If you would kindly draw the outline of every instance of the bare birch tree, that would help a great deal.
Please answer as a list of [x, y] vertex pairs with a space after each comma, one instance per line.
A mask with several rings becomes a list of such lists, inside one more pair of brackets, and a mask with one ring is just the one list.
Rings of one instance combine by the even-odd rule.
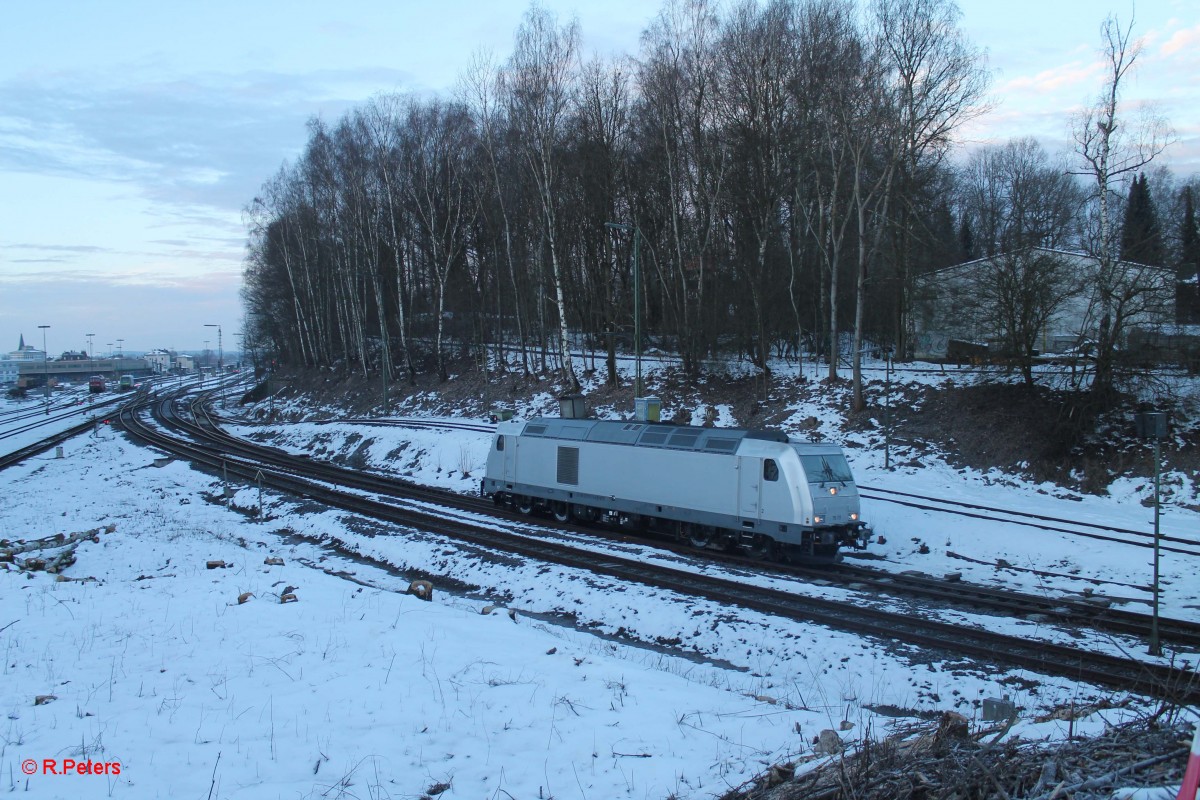
[[1130, 74], [1142, 50], [1142, 41], [1133, 39], [1133, 19], [1123, 28], [1115, 16], [1105, 18], [1101, 31], [1105, 81], [1098, 98], [1072, 120], [1072, 134], [1081, 167], [1075, 173], [1087, 176], [1092, 182], [1092, 199], [1096, 209], [1098, 228], [1088, 247], [1099, 263], [1096, 286], [1098, 305], [1096, 360], [1092, 389], [1097, 398], [1107, 399], [1113, 389], [1115, 353], [1127, 326], [1154, 292], [1156, 284], [1144, 270], [1131, 270], [1119, 263], [1110, 206], [1114, 188], [1146, 166], [1169, 145], [1175, 136], [1167, 122], [1150, 111], [1127, 117], [1121, 96], [1125, 80]]
[[562, 28], [547, 10], [535, 6], [527, 12], [517, 32], [515, 49], [503, 74], [511, 121], [517, 130], [524, 149], [524, 162], [536, 186], [540, 206], [542, 231], [551, 263], [555, 306], [557, 312], [562, 378], [569, 392], [579, 391], [579, 383], [573, 365], [569, 341], [567, 307], [564, 296], [565, 270], [560, 261], [557, 188], [562, 171], [560, 145], [566, 120], [572, 105], [579, 39], [578, 22], [573, 20]]

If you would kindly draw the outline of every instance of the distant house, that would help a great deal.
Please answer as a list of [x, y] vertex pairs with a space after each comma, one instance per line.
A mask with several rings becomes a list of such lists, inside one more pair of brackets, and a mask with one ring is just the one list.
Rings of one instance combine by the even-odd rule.
[[18, 362], [8, 359], [0, 359], [0, 386], [9, 386], [15, 384], [19, 377], [19, 366]]
[[196, 368], [196, 360], [194, 356], [186, 354], [178, 354], [175, 359], [175, 368], [186, 373], [192, 371]]
[[[1098, 259], [1083, 253], [1036, 248], [1016, 254], [1002, 254], [959, 264], [920, 276], [916, 282], [913, 306], [915, 358], [945, 359], [956, 347], [961, 351], [1002, 349], [1002, 332], [993, 328], [980, 299], [988, 294], [983, 288], [984, 282], [1004, 259], [1019, 257], [1054, 258], [1073, 274], [1073, 288], [1066, 291], [1061, 305], [1038, 336], [1039, 352], [1060, 353], [1084, 346], [1095, 339], [1104, 314], [1097, 287], [1100, 265]], [[1149, 289], [1146, 303], [1131, 320], [1128, 327], [1161, 325], [1175, 321], [1174, 270], [1119, 261], [1120, 280]]]
[[165, 373], [170, 372], [175, 365], [176, 358], [176, 354], [171, 351], [164, 349], [158, 349], [148, 352], [143, 356], [155, 373]]

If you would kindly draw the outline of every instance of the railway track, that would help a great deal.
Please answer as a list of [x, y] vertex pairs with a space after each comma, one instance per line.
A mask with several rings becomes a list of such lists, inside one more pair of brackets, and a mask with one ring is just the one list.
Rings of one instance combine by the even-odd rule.
[[[41, 427], [75, 417], [110, 410], [128, 397], [114, 397], [103, 402], [90, 405], [73, 405], [51, 409], [51, 413], [47, 414], [44, 410], [6, 420], [10, 423], [15, 422], [21, 423], [7, 428], [0, 433], [0, 440], [11, 438], [37, 429]], [[33, 420], [29, 422], [23, 422], [27, 419]]]
[[[416, 493], [405, 502], [369, 497], [334, 486], [336, 473], [324, 465], [270, 450], [271, 458], [265, 461], [248, 456], [245, 449], [230, 453], [229, 442], [212, 443], [218, 429], [200, 413], [194, 421], [183, 420], [167, 400], [157, 405], [162, 425], [181, 430], [190, 438], [184, 441], [147, 424], [138, 408], [127, 408], [122, 414], [122, 425], [135, 437], [215, 471], [311, 499], [356, 513], [454, 538], [497, 554], [513, 555], [670, 590], [682, 594], [785, 618], [818, 624], [873, 637], [890, 644], [901, 643], [935, 649], [988, 664], [998, 663], [1108, 687], [1189, 703], [1200, 702], [1200, 687], [1195, 670], [1082, 650], [1078, 647], [1026, 639], [859, 604], [750, 585], [735, 577], [719, 577], [614, 554], [599, 555], [555, 538], [533, 538], [498, 529], [504, 519], [486, 522], [457, 518], [443, 509], [422, 507], [421, 501], [438, 502], [436, 494]], [[394, 482], [374, 477], [370, 479], [392, 484], [392, 491], [399, 493]], [[243, 442], [240, 447], [264, 449]]]
[[[1139, 530], [994, 507], [975, 503], [943, 499], [899, 491], [859, 485], [860, 496], [866, 499], [896, 504], [927, 511], [952, 513], [961, 517], [1010, 523], [1047, 531], [1146, 548], [1154, 548], [1154, 531]], [[1200, 540], [1168, 532], [1159, 536], [1160, 550], [1200, 557]]]
[[[1154, 548], [1154, 533], [1150, 530], [1140, 530], [1064, 518], [955, 500], [946, 499], [859, 484], [860, 497], [880, 502], [885, 502], [928, 511], [954, 514], [959, 517], [1000, 522], [1091, 539], [1112, 542], [1145, 548]], [[439, 428], [487, 433], [491, 433], [494, 426], [479, 423], [411, 418], [378, 419], [362, 418], [349, 418], [340, 420], [327, 420], [317, 424], [340, 423], [418, 428]], [[1200, 539], [1167, 531], [1159, 536], [1161, 551], [1200, 557]]]
[[[1147, 637], [1151, 624], [1149, 615], [1104, 605], [1105, 598], [1037, 595], [920, 575], [901, 574], [845, 564], [815, 568], [795, 565], [772, 565], [734, 554], [706, 551], [706, 555], [724, 563], [756, 570], [768, 569], [794, 578], [887, 595], [901, 595], [939, 603], [951, 608], [1022, 618], [1037, 622], [1076, 628], [1090, 628], [1112, 634]], [[405, 496], [474, 513], [520, 522], [528, 521], [527, 517], [511, 514], [484, 500], [383, 476], [366, 477], [366, 473], [331, 466], [327, 480], [387, 494], [399, 491]], [[295, 465], [294, 457], [232, 436], [211, 421], [210, 415], [201, 409], [204, 427], [216, 441], [249, 458], [265, 458], [284, 469]], [[493, 426], [479, 422], [401, 418], [383, 420], [354, 418], [323, 421], [427, 429], [440, 429], [492, 433]], [[1171, 647], [1200, 652], [1200, 624], [1186, 620], [1159, 618], [1159, 639]], [[663, 534], [655, 543], [658, 547], [684, 555], [693, 555], [695, 550]], [[630, 541], [628, 535], [601, 528], [589, 532], [622, 541]], [[552, 529], [573, 531], [575, 527], [544, 518], [539, 524]], [[314, 467], [323, 462], [304, 461], [305, 466]], [[1131, 587], [1149, 594], [1150, 587]], [[1020, 523], [1022, 512], [1012, 512]]]

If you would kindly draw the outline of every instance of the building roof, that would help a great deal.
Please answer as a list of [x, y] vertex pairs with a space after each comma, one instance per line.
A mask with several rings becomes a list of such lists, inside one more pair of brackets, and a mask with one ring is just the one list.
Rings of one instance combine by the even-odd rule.
[[[1093, 264], [1099, 261], [1098, 257], [1081, 251], [1070, 251], [1053, 248], [1037, 247], [1030, 247], [1010, 252], [1003, 252], [944, 267], [918, 276], [918, 280], [924, 280], [940, 276], [944, 277], [955, 272], [990, 263], [998, 259], [1015, 255], [1019, 253], [1028, 252], [1074, 260], [1088, 264]], [[1175, 271], [1171, 268], [1117, 260], [1117, 264], [1139, 269], [1156, 270], [1174, 275]]]

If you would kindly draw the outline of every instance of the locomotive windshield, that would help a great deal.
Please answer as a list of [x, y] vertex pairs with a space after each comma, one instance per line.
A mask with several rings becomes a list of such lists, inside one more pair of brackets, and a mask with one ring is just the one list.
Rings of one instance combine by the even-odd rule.
[[844, 455], [833, 453], [828, 454], [800, 455], [800, 459], [809, 483], [816, 483], [839, 482], [848, 483], [854, 481]]

